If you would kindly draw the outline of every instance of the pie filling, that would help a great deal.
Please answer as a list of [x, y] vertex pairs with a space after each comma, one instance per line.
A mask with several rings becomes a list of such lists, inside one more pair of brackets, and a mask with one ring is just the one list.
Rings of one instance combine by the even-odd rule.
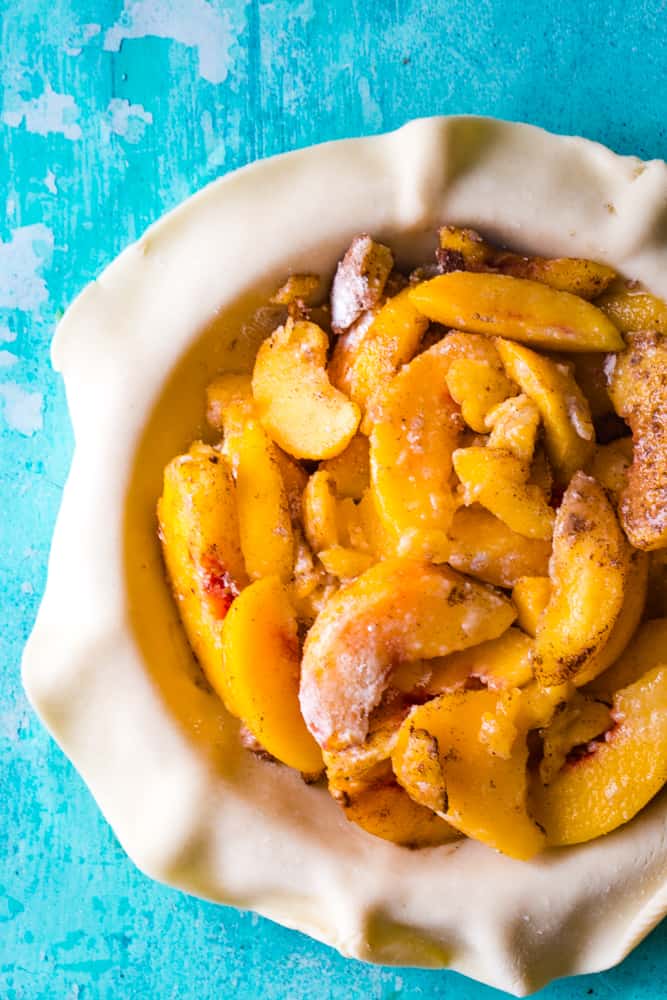
[[416, 849], [470, 836], [514, 858], [528, 859], [546, 847], [588, 842], [628, 822], [667, 781], [667, 484], [667, 305], [594, 260], [526, 257], [492, 246], [474, 231], [444, 226], [434, 260], [407, 275], [397, 270], [391, 249], [364, 235], [354, 238], [327, 289], [316, 275], [291, 275], [271, 301], [282, 322], [260, 345], [252, 373], [222, 373], [206, 390], [211, 443], [196, 442], [167, 466], [157, 515], [166, 568], [192, 651], [229, 712], [241, 720], [244, 746], [326, 784], [350, 820], [376, 836]]

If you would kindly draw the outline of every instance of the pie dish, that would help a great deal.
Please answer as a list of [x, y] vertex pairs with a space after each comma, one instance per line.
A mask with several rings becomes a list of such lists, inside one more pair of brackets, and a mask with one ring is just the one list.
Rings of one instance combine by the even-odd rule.
[[326, 145], [253, 165], [209, 186], [153, 227], [76, 300], [59, 327], [53, 350], [54, 363], [65, 376], [77, 447], [53, 542], [47, 590], [24, 660], [25, 687], [39, 713], [86, 780], [129, 855], [149, 874], [192, 893], [251, 909], [337, 947], [343, 954], [388, 964], [448, 967], [520, 996], [558, 976], [602, 969], [617, 962], [657, 923], [667, 908], [664, 793], [626, 827], [590, 844], [548, 852], [529, 862], [516, 862], [471, 841], [412, 852], [376, 840], [349, 826], [322, 789], [303, 785], [298, 776], [243, 753], [235, 723], [203, 683], [176, 618], [155, 537], [154, 507], [164, 465], [196, 436], [203, 420], [203, 388], [218, 370], [247, 366], [266, 329], [254, 312], [288, 272], [330, 273], [352, 235], [365, 230], [389, 241], [407, 266], [425, 259], [440, 221], [475, 226], [501, 244], [548, 255], [591, 257], [639, 280], [658, 296], [667, 297], [667, 167], [621, 157], [585, 140], [553, 136], [534, 128], [474, 118], [440, 118], [413, 123], [387, 136]]

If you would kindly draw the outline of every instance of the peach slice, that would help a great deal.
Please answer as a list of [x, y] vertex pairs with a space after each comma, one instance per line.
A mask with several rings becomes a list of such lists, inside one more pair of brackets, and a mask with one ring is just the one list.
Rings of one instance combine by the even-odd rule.
[[614, 511], [604, 491], [594, 479], [579, 471], [572, 479], [557, 514], [550, 568], [552, 592], [548, 603], [538, 622], [535, 642], [534, 661], [537, 679], [546, 686], [577, 679], [608, 640], [622, 609], [629, 567], [629, 546], [622, 533]]
[[342, 799], [341, 803], [347, 819], [373, 835], [404, 847], [417, 848], [433, 847], [457, 840], [460, 836], [459, 832], [433, 811], [415, 802], [395, 781], [387, 780], [378, 782]]
[[[428, 326], [428, 320], [412, 305], [406, 288], [385, 302], [352, 352], [347, 341], [339, 339], [335, 345], [329, 370], [329, 376], [333, 384], [356, 402], [364, 414], [371, 408], [374, 398], [384, 385], [391, 380], [401, 366], [412, 359]], [[370, 425], [366, 420], [361, 428], [368, 434]]]
[[500, 336], [529, 343], [548, 350], [589, 351], [614, 351], [622, 349], [623, 341], [616, 327], [598, 308], [578, 296], [551, 288], [539, 282], [498, 274], [453, 271], [414, 286], [409, 292], [413, 304], [432, 321], [469, 332]]
[[667, 336], [667, 304], [635, 284], [619, 279], [601, 297], [596, 300], [595, 304], [614, 324], [623, 333], [628, 333], [633, 331], [652, 330]]
[[585, 688], [585, 692], [611, 703], [617, 691], [637, 682], [645, 672], [667, 662], [667, 618], [660, 618], [644, 622], [636, 631], [620, 656], [613, 661], [611, 666], [592, 680]]
[[631, 438], [624, 437], [596, 447], [595, 453], [589, 467], [590, 474], [610, 493], [618, 500], [627, 485], [628, 472], [633, 460], [633, 447]]
[[224, 409], [225, 438], [223, 448], [234, 473], [242, 549], [248, 574], [251, 579], [275, 575], [286, 581], [291, 575], [294, 562], [294, 538], [288, 498], [277, 454], [277, 449], [256, 418], [252, 416], [245, 404], [231, 404]]
[[444, 259], [448, 270], [463, 269], [474, 271], [479, 270], [493, 270], [505, 274], [540, 282], [558, 290], [569, 292], [582, 298], [591, 299], [601, 294], [616, 277], [616, 272], [608, 266], [591, 260], [579, 258], [549, 258], [523, 256], [497, 248], [487, 242], [474, 230], [445, 226], [440, 231], [440, 247], [447, 255]]
[[617, 692], [612, 705], [611, 715], [615, 725], [607, 732], [603, 741], [590, 744], [588, 754], [565, 765], [547, 786], [536, 781], [531, 800], [535, 815], [546, 831], [548, 844], [558, 846], [581, 843], [606, 834], [632, 819], [660, 790], [667, 779], [667, 667], [660, 665], [644, 674], [639, 680]]
[[498, 637], [432, 661], [433, 667], [429, 677], [423, 682], [423, 691], [434, 695], [443, 693], [472, 679], [478, 680], [491, 689], [519, 688], [531, 681], [534, 675], [530, 655], [532, 640], [518, 628], [511, 627]]
[[540, 616], [546, 607], [550, 599], [552, 587], [550, 578], [546, 576], [525, 576], [517, 580], [512, 591], [512, 599], [517, 609], [518, 614], [517, 623], [521, 629], [531, 637], [535, 637]]
[[241, 549], [234, 483], [231, 472], [223, 456], [210, 446], [198, 442], [192, 445], [188, 453], [175, 459], [165, 468], [163, 492], [158, 504], [158, 520], [164, 558], [182, 622], [192, 648], [210, 682], [218, 689], [222, 670], [222, 624], [231, 604], [248, 581]]
[[455, 471], [463, 487], [463, 497], [466, 505], [481, 504], [502, 521], [513, 531], [528, 538], [547, 540], [551, 538], [555, 519], [554, 513], [540, 487], [527, 482], [528, 465], [509, 450], [496, 448], [475, 446], [456, 450], [452, 457]]
[[461, 406], [461, 412], [466, 424], [478, 433], [485, 433], [488, 429], [486, 419], [491, 409], [516, 393], [516, 388], [506, 375], [498, 353], [490, 339], [481, 335], [451, 331], [443, 340], [443, 350], [449, 361], [446, 377], [447, 386], [453, 399]]
[[228, 705], [267, 752], [282, 762], [305, 773], [316, 773], [322, 769], [321, 751], [306, 728], [300, 712], [298, 696], [300, 655], [296, 617], [283, 584], [276, 576], [260, 579], [243, 590], [228, 613], [223, 629], [224, 672], [219, 692]]
[[259, 348], [252, 377], [252, 390], [258, 414], [263, 425], [275, 442], [289, 454], [297, 458], [312, 459], [327, 459], [339, 454], [346, 448], [357, 430], [360, 414], [358, 407], [330, 383], [326, 373], [327, 335], [313, 323], [288, 320], [284, 326], [277, 329]]
[[[402, 725], [392, 759], [396, 777], [411, 797], [420, 803], [440, 798], [443, 808], [437, 813], [463, 833], [516, 858], [528, 859], [538, 852], [544, 844], [544, 837], [529, 815], [526, 806], [527, 778], [527, 748], [525, 734], [516, 730], [511, 710], [507, 711], [506, 692], [482, 691], [460, 691], [446, 694], [413, 709]], [[440, 765], [439, 774], [428, 754], [428, 745], [423, 736], [424, 732], [436, 742]], [[503, 755], [493, 751], [488, 740], [503, 743]], [[415, 747], [415, 733], [419, 739]]]
[[375, 561], [374, 557], [371, 553], [337, 544], [319, 551], [319, 559], [327, 572], [344, 582], [348, 582], [355, 579], [372, 566]]
[[401, 662], [444, 655], [502, 634], [516, 617], [509, 599], [487, 587], [466, 579], [449, 569], [406, 558], [381, 561], [333, 596], [327, 603], [308, 634], [304, 648], [300, 694], [302, 712], [309, 729], [323, 749], [332, 750], [363, 742], [367, 733], [369, 714], [379, 703], [388, 684], [392, 668]]
[[505, 523], [477, 503], [468, 507], [459, 508], [454, 515], [449, 534], [451, 548], [448, 561], [454, 569], [496, 586], [510, 588], [523, 576], [547, 576], [552, 544], [547, 540], [528, 538], [511, 530]]
[[305, 535], [313, 552], [318, 553], [322, 550], [338, 544], [338, 527], [337, 504], [333, 478], [325, 470], [319, 469], [310, 476], [303, 497], [303, 522]]
[[503, 449], [509, 451], [528, 466], [532, 462], [540, 419], [540, 413], [534, 402], [525, 393], [507, 399], [497, 405], [487, 414], [486, 423], [491, 432], [487, 442], [489, 448]]
[[358, 433], [350, 442], [344, 451], [334, 458], [322, 462], [320, 468], [332, 476], [337, 496], [356, 500], [360, 500], [370, 484], [370, 468], [369, 447], [368, 438]]
[[576, 692], [560, 711], [555, 713], [553, 718], [542, 734], [543, 742], [543, 755], [539, 768], [540, 781], [544, 784], [549, 784], [565, 764], [569, 754], [573, 749], [586, 744], [605, 733], [612, 725], [609, 706], [589, 696]]
[[251, 376], [247, 374], [224, 373], [216, 378], [207, 388], [206, 392], [207, 410], [207, 420], [210, 426], [220, 432], [224, 432], [224, 416], [229, 407], [240, 404], [252, 408], [252, 395]]
[[574, 473], [585, 466], [593, 453], [595, 435], [588, 403], [575, 381], [570, 366], [556, 362], [521, 345], [500, 338], [494, 342], [508, 374], [534, 402], [538, 408], [544, 425], [546, 449], [558, 479], [563, 483], [568, 483]]
[[606, 367], [609, 380], [609, 390], [616, 412], [630, 424], [633, 436], [633, 462], [628, 472], [627, 485], [621, 494], [620, 510], [623, 527], [630, 541], [637, 548], [649, 550], [667, 547], [667, 335], [650, 331], [628, 333], [628, 348], [620, 354], [609, 358]]
[[449, 362], [445, 341], [441, 341], [415, 358], [394, 377], [378, 398], [376, 419], [370, 437], [371, 482], [376, 507], [387, 534], [394, 537], [394, 553], [441, 562], [447, 558], [449, 547], [447, 535], [455, 509], [454, 497], [450, 480], [452, 452], [456, 446], [461, 427], [458, 411], [445, 386], [445, 377]]

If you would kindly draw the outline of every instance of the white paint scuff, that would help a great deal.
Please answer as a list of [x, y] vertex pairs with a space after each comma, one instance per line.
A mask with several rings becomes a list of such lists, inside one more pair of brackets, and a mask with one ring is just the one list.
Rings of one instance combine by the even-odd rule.
[[43, 182], [48, 191], [54, 194], [57, 193], [57, 187], [55, 174], [48, 168]]
[[0, 342], [10, 343], [16, 340], [16, 333], [3, 324], [0, 324]]
[[132, 104], [127, 100], [119, 98], [114, 98], [109, 102], [105, 123], [109, 131], [124, 138], [131, 143], [138, 143], [143, 136], [147, 124], [153, 124], [153, 115], [140, 104]]
[[39, 392], [31, 392], [12, 382], [0, 384], [0, 399], [3, 403], [5, 421], [9, 428], [17, 431], [26, 436], [30, 436], [43, 428], [43, 395]]
[[68, 56], [77, 56], [81, 54], [83, 48], [90, 40], [101, 32], [101, 25], [94, 23], [86, 23], [76, 33], [69, 38], [69, 44], [65, 46], [65, 51]]
[[24, 99], [17, 95], [11, 98], [11, 107], [4, 107], [2, 114], [2, 121], [11, 127], [19, 127], [23, 122], [27, 131], [44, 136], [53, 133], [60, 133], [70, 140], [79, 140], [83, 134], [76, 120], [80, 113], [73, 96], [59, 93], [53, 90], [48, 81], [45, 81], [44, 91], [36, 98]]
[[53, 233], [46, 225], [40, 223], [12, 230], [12, 238], [7, 242], [0, 241], [0, 308], [15, 309], [28, 312], [36, 311], [48, 298], [46, 283], [39, 273], [43, 265], [49, 261], [54, 243]]
[[232, 29], [229, 10], [216, 10], [207, 0], [125, 0], [123, 12], [117, 23], [107, 30], [104, 39], [104, 48], [109, 51], [118, 51], [125, 40], [151, 36], [172, 40], [197, 49], [200, 76], [214, 84], [222, 83], [227, 77], [231, 61], [231, 49], [236, 39]]
[[4, 350], [0, 350], [0, 368], [10, 367], [17, 363], [19, 359], [16, 355], [8, 351]]

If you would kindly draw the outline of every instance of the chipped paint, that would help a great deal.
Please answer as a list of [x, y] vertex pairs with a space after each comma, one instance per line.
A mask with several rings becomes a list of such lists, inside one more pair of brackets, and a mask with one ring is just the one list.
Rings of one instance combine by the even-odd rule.
[[32, 392], [13, 382], [0, 384], [0, 400], [3, 404], [3, 413], [7, 426], [25, 436], [31, 436], [43, 428], [43, 396], [41, 392]]
[[48, 169], [43, 180], [44, 185], [50, 193], [55, 194], [57, 193], [57, 186], [56, 179], [55, 175], [52, 170]]
[[0, 242], [0, 308], [14, 309], [22, 311], [35, 311], [48, 299], [47, 285], [40, 271], [49, 262], [54, 242], [52, 231], [44, 224], [38, 223], [13, 230], [11, 238], [8, 242]]
[[16, 355], [8, 351], [4, 350], [0, 350], [0, 368], [4, 368], [9, 367], [17, 363], [19, 359]]
[[26, 99], [16, 96], [8, 98], [12, 105], [4, 108], [1, 119], [7, 126], [19, 128], [23, 124], [27, 131], [43, 136], [58, 132], [71, 141], [81, 139], [82, 131], [77, 121], [80, 113], [75, 101], [71, 95], [56, 92], [46, 80], [43, 92], [37, 97]]
[[172, 40], [197, 49], [200, 75], [215, 85], [224, 82], [229, 72], [232, 46], [236, 40], [229, 13], [219, 5], [214, 6], [204, 0], [125, 0], [124, 10], [117, 23], [107, 30], [104, 39], [104, 48], [109, 51], [118, 51], [125, 40], [152, 36]]
[[127, 100], [119, 98], [113, 98], [108, 105], [105, 121], [109, 131], [124, 138], [129, 142], [136, 144], [142, 140], [147, 125], [153, 123], [153, 115], [140, 104], [132, 104]]

